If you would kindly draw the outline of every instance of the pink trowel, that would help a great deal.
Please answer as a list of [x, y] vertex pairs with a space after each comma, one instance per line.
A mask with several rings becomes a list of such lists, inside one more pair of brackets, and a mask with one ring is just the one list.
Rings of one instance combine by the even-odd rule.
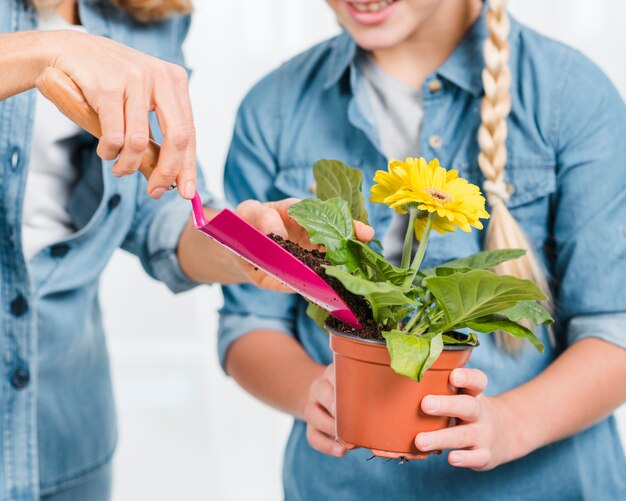
[[[274, 241], [232, 211], [225, 208], [209, 221], [205, 217], [200, 196], [196, 193], [192, 201], [194, 222], [197, 229], [312, 302], [316, 304], [343, 322], [357, 329], [363, 328], [358, 319], [342, 299], [320, 276]], [[96, 113], [88, 104], [79, 88], [71, 78], [63, 72], [54, 68], [47, 68], [37, 82], [37, 87], [44, 96], [56, 105], [61, 112], [91, 134], [97, 137], [101, 136], [100, 122]], [[157, 143], [151, 141], [139, 171], [148, 179], [157, 164], [160, 148]]]

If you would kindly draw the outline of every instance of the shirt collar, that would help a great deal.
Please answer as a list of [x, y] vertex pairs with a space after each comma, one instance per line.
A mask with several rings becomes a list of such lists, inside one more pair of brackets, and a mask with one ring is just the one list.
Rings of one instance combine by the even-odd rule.
[[[484, 65], [483, 54], [483, 45], [488, 33], [485, 19], [487, 6], [485, 6], [481, 14], [470, 28], [461, 42], [444, 63], [434, 73], [476, 96], [481, 96], [483, 92], [481, 73]], [[337, 83], [354, 62], [357, 52], [357, 45], [348, 33], [344, 32], [333, 41], [333, 49], [324, 89], [328, 89]], [[511, 26], [509, 39], [510, 43], [514, 41], [519, 28], [518, 24], [510, 18]]]

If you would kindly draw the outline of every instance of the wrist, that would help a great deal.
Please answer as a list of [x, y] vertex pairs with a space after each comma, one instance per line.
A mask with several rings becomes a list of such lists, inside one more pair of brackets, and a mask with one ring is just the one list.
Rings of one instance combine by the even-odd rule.
[[516, 406], [514, 400], [508, 392], [491, 398], [493, 402], [498, 408], [499, 413], [502, 417], [501, 422], [502, 423], [501, 434], [506, 443], [500, 463], [506, 463], [518, 459], [527, 455], [533, 451], [539, 446], [536, 441], [537, 433], [534, 433], [533, 422], [525, 417], [525, 413]]
[[309, 395], [312, 384], [324, 373], [326, 366], [310, 361], [312, 362], [302, 369], [303, 371], [301, 379], [301, 386], [300, 390], [296, 392], [297, 400], [295, 403], [295, 407], [294, 418], [304, 421], [305, 409], [309, 401]]

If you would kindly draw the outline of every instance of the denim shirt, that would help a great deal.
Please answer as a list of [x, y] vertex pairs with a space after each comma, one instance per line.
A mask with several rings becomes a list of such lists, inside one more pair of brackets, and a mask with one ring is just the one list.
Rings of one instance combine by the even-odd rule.
[[[626, 348], [626, 107], [614, 87], [592, 63], [577, 52], [511, 21], [512, 110], [508, 122], [506, 181], [514, 191], [507, 206], [528, 235], [554, 290], [558, 322], [554, 344], [541, 332], [547, 351], [542, 355], [530, 347], [513, 356], [498, 348], [491, 337], [483, 336], [468, 365], [483, 370], [490, 379], [487, 394], [497, 394], [519, 386], [542, 372], [564, 348], [583, 338], [596, 337]], [[312, 164], [320, 158], [337, 158], [363, 171], [366, 193], [371, 187], [375, 170], [386, 168], [387, 160], [381, 152], [379, 137], [360, 77], [354, 68], [355, 42], [345, 33], [294, 58], [255, 85], [240, 107], [225, 171], [226, 194], [233, 203], [249, 198], [272, 200], [287, 196], [310, 197], [313, 183]], [[445, 455], [400, 465], [377, 459], [367, 462], [370, 452], [356, 449], [340, 460], [314, 451], [306, 441], [306, 424], [296, 419], [286, 448], [283, 476], [286, 500], [426, 499], [626, 499], [626, 464], [613, 417], [575, 435], [490, 471], [481, 473], [449, 466]], [[446, 62], [426, 79], [422, 87], [424, 103], [423, 131], [418, 151], [480, 185], [484, 181], [477, 164], [477, 132], [480, 122], [482, 47], [487, 33], [483, 14]], [[333, 362], [327, 334], [305, 315], [306, 303], [301, 298], [257, 290], [250, 286], [224, 287], [225, 302], [220, 320], [219, 349], [222, 365], [233, 342], [252, 331], [270, 329], [296, 338], [313, 360], [324, 365]], [[427, 267], [482, 250], [485, 232], [459, 232], [442, 235], [433, 232], [423, 266]], [[367, 203], [371, 221], [381, 242], [390, 223], [391, 212], [386, 206]]]
[[[76, 231], [66, 239], [42, 250], [27, 264], [21, 250], [21, 221], [23, 197], [28, 168], [36, 91], [29, 91], [0, 103], [0, 171], [2, 178], [0, 193], [0, 407], [0, 500], [34, 500], [72, 485], [110, 460], [116, 444], [116, 420], [107, 353], [98, 298], [98, 278], [116, 248], [121, 247], [138, 256], [147, 272], [153, 277], [163, 281], [174, 291], [186, 290], [194, 285], [179, 269], [175, 251], [180, 234], [189, 217], [190, 205], [173, 192], [157, 202], [145, 195], [146, 183], [140, 175], [117, 179], [111, 173], [111, 163], [100, 161], [95, 152], [96, 141], [86, 133], [73, 156], [79, 179], [67, 207]], [[88, 32], [109, 37], [172, 62], [182, 63], [181, 45], [189, 26], [189, 17], [174, 17], [167, 21], [146, 25], [134, 23], [109, 1], [80, 1], [80, 17]], [[0, 32], [35, 29], [36, 15], [23, 0], [0, 1]], [[153, 121], [153, 132], [160, 134]], [[133, 287], [129, 282], [119, 287]]]

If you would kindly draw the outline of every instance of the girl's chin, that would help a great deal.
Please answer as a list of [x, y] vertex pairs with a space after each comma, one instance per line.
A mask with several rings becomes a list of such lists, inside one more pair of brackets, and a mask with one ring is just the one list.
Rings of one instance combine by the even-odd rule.
[[403, 39], [396, 30], [382, 29], [372, 30], [374, 29], [349, 29], [348, 31], [359, 47], [369, 52], [391, 49], [401, 43]]

